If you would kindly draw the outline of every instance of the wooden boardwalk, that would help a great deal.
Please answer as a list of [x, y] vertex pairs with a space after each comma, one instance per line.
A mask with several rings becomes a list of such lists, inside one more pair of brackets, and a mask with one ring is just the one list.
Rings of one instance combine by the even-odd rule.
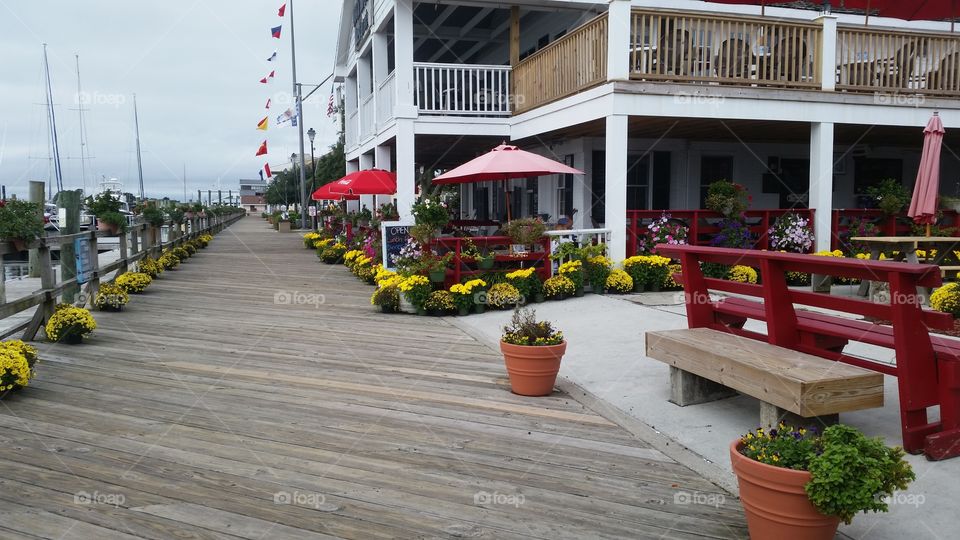
[[[364, 538], [745, 538], [743, 514], [735, 500], [720, 501], [718, 488], [562, 393], [546, 398], [523, 398], [509, 393], [500, 355], [441, 319], [379, 314], [369, 303], [370, 290], [340, 266], [322, 265], [296, 234], [274, 233], [261, 219], [249, 217], [232, 226], [178, 270], [166, 274], [120, 313], [96, 313], [99, 329], [83, 346], [40, 344], [43, 363], [31, 387], [0, 402], [0, 538]], [[680, 504], [687, 493], [702, 504]]]

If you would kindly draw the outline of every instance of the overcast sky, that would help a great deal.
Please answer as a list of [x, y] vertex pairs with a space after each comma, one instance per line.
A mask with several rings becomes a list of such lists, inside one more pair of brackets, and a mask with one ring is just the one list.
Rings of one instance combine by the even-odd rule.
[[[283, 0], [170, 0], [163, 2], [0, 0], [0, 175], [8, 194], [26, 195], [28, 180], [48, 181], [49, 173], [41, 44], [47, 42], [57, 119], [65, 188], [82, 188], [75, 54], [79, 53], [89, 150], [93, 159], [88, 163], [87, 190], [94, 188], [102, 176], [119, 178], [126, 191], [138, 191], [132, 94], [137, 93], [144, 178], [147, 196], [183, 198], [182, 172], [185, 164], [188, 197], [199, 189], [237, 189], [239, 178], [257, 178], [265, 159], [253, 156], [264, 138], [269, 139], [269, 160], [276, 170], [290, 161], [290, 154], [297, 151], [297, 129], [276, 126], [275, 117], [292, 105], [289, 14], [282, 21], [276, 14]], [[333, 0], [302, 0], [295, 2], [298, 79], [305, 84], [319, 82], [332, 73], [341, 2]], [[317, 129], [316, 154], [322, 155], [336, 139], [337, 123], [325, 113], [331, 89], [329, 82], [304, 105], [305, 127]], [[266, 133], [256, 130], [257, 123], [269, 113], [271, 125]], [[282, 40], [271, 38], [270, 28], [283, 23]], [[274, 68], [277, 76], [268, 86], [257, 82]], [[276, 62], [266, 62], [275, 49], [279, 54]], [[268, 97], [274, 101], [269, 111], [264, 109]]]

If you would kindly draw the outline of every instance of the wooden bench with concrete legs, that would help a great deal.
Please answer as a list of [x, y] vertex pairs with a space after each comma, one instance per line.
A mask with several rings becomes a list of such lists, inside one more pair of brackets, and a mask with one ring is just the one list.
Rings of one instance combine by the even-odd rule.
[[820, 427], [837, 423], [839, 413], [883, 406], [883, 374], [709, 328], [646, 332], [646, 356], [667, 363], [671, 369], [671, 402], [683, 406], [707, 402], [742, 393], [761, 400], [760, 426], [775, 426], [781, 421], [790, 425]]

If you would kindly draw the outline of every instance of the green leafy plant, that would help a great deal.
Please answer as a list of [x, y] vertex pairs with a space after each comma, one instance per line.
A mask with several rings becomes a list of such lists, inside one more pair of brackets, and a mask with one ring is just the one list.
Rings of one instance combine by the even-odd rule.
[[748, 207], [750, 199], [744, 186], [725, 180], [719, 180], [709, 184], [705, 205], [707, 209], [717, 212], [730, 219], [739, 219]]
[[141, 214], [144, 220], [150, 225], [156, 227], [161, 227], [165, 222], [165, 216], [163, 211], [154, 204], [149, 204], [144, 207]]
[[177, 206], [173, 206], [166, 210], [166, 214], [169, 220], [175, 224], [179, 224], [183, 223], [185, 215], [184, 211], [181, 207]]
[[97, 217], [102, 219], [100, 215], [112, 212], [119, 212], [122, 207], [122, 201], [109, 191], [105, 191], [93, 196], [87, 197], [86, 204], [88, 210]]
[[892, 216], [900, 213], [910, 204], [911, 198], [911, 193], [901, 182], [893, 178], [888, 178], [883, 180], [876, 185], [870, 187], [866, 190], [868, 195], [872, 197], [876, 200], [878, 208], [887, 216]]
[[9, 240], [16, 239], [28, 242], [40, 237], [43, 233], [43, 223], [41, 215], [42, 210], [40, 204], [21, 200], [12, 199], [0, 202], [0, 238]]
[[447, 204], [438, 197], [434, 196], [425, 196], [420, 199], [412, 206], [411, 211], [415, 219], [416, 225], [427, 225], [436, 229], [441, 228], [449, 222], [449, 212]]
[[819, 435], [811, 430], [799, 429], [782, 424], [768, 431], [759, 429], [741, 438], [740, 452], [747, 457], [768, 465], [811, 472], [811, 479], [804, 488], [812, 504], [823, 514], [836, 516], [849, 524], [857, 513], [870, 511], [877, 512], [889, 510], [887, 500], [895, 490], [904, 490], [915, 477], [902, 448], [886, 446], [880, 438], [869, 438], [853, 427], [842, 425], [829, 426]]
[[378, 287], [371, 297], [371, 304], [379, 306], [385, 311], [394, 313], [399, 311], [400, 301], [400, 292], [397, 284], [389, 284], [384, 286]]
[[506, 229], [507, 233], [515, 244], [529, 245], [537, 243], [543, 236], [546, 230], [545, 224], [540, 220], [536, 218], [524, 218], [513, 220], [507, 224]]
[[562, 332], [554, 328], [549, 321], [537, 321], [535, 310], [528, 308], [516, 308], [513, 314], [510, 324], [504, 326], [501, 338], [504, 343], [525, 346], [551, 346], [563, 343], [564, 337]]

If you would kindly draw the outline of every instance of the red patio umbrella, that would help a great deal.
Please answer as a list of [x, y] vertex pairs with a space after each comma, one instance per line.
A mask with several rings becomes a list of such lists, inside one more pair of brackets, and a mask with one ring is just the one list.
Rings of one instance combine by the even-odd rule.
[[338, 193], [332, 193], [331, 190], [332, 184], [327, 184], [320, 187], [312, 193], [311, 198], [314, 200], [334, 200], [338, 201], [343, 200], [359, 200], [359, 195], [350, 195]]
[[[573, 174], [584, 175], [582, 171], [542, 156], [522, 150], [515, 146], [501, 144], [489, 152], [470, 161], [437, 177], [433, 180], [433, 184], [442, 185], [460, 183], [471, 183], [485, 181], [505, 181], [516, 178], [525, 178], [556, 174]], [[509, 197], [507, 196], [507, 208], [508, 222], [510, 219], [510, 210]]]
[[397, 191], [397, 181], [395, 173], [379, 169], [367, 169], [351, 173], [330, 184], [332, 193], [355, 195], [394, 195]]
[[926, 234], [930, 237], [930, 228], [936, 219], [938, 194], [939, 190], [940, 160], [942, 141], [945, 131], [938, 113], [934, 113], [924, 130], [924, 142], [921, 160], [908, 215], [918, 224], [926, 224]]

